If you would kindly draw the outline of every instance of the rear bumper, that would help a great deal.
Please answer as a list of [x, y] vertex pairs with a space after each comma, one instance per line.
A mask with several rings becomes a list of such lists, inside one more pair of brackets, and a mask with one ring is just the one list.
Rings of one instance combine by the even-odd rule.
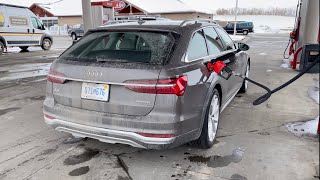
[[49, 119], [44, 117], [46, 123], [58, 131], [70, 133], [75, 136], [80, 137], [87, 137], [100, 140], [100, 141], [109, 143], [113, 144], [118, 143], [131, 145], [131, 146], [140, 148], [157, 149], [161, 148], [161, 146], [167, 145], [173, 143], [176, 137], [168, 138], [155, 138], [145, 137], [138, 134], [137, 133], [121, 131], [102, 128], [88, 126], [69, 122], [57, 119]]
[[[47, 97], [44, 103], [44, 114], [53, 117], [49, 118], [45, 117], [45, 122], [56, 130], [73, 134], [74, 136], [87, 137], [95, 139], [112, 144], [116, 143], [127, 144], [135, 147], [149, 149], [166, 149], [175, 147], [181, 145], [198, 138], [200, 128], [196, 125], [200, 124], [198, 114], [183, 120], [184, 116], [171, 116], [170, 113], [158, 112], [159, 113], [153, 112], [146, 116], [132, 116], [108, 114], [104, 113], [75, 108], [61, 105], [54, 102], [53, 98]], [[173, 137], [168, 138], [156, 137], [149, 137], [143, 136], [137, 133], [143, 133], [159, 135], [176, 135]]]

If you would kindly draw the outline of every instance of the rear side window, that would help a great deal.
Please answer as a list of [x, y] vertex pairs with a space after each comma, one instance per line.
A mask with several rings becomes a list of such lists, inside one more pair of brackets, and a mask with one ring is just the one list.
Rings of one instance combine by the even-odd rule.
[[225, 45], [226, 49], [227, 50], [231, 50], [236, 49], [235, 45], [233, 41], [230, 37], [224, 30], [220, 28], [216, 28], [216, 30], [220, 36]]
[[97, 32], [89, 35], [84, 38], [69, 49], [60, 57], [61, 59], [78, 61], [93, 62], [109, 62], [132, 63], [140, 63], [161, 64], [166, 63], [171, 52], [174, 42], [174, 38], [170, 35], [166, 33], [138, 32]]
[[202, 31], [197, 31], [193, 36], [190, 42], [188, 50], [188, 56], [187, 60], [190, 61], [201, 58], [207, 56], [208, 56], [207, 48], [204, 35], [203, 35]]
[[205, 28], [204, 31], [207, 42], [208, 49], [209, 53], [209, 55], [214, 55], [218, 54], [224, 50], [223, 47], [222, 43], [219, 36], [218, 35], [215, 30], [214, 30], [212, 26], [211, 28]]

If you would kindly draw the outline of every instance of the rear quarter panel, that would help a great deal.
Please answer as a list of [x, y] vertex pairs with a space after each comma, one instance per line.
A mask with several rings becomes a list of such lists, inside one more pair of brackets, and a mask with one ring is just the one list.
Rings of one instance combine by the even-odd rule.
[[169, 112], [176, 115], [175, 116], [176, 121], [187, 121], [183, 124], [185, 124], [184, 129], [180, 129], [181, 134], [197, 129], [202, 129], [202, 124], [203, 116], [207, 106], [207, 102], [210, 98], [213, 90], [216, 84], [221, 84], [222, 90], [222, 101], [225, 101], [224, 92], [227, 91], [220, 78], [217, 74], [209, 72], [204, 64], [204, 61], [200, 60], [194, 62], [186, 63], [179, 65], [169, 65], [164, 67], [160, 74], [159, 79], [163, 79], [182, 76], [187, 76], [188, 80], [187, 87], [184, 95], [179, 97], [174, 95], [170, 96], [166, 95], [157, 95], [154, 109], [158, 112]]

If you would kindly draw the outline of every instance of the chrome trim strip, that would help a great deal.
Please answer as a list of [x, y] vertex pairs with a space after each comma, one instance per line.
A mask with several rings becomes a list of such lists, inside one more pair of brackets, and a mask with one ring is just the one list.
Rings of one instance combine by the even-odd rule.
[[86, 80], [74, 78], [62, 77], [48, 74], [48, 76], [55, 78], [57, 78], [67, 80], [81, 82], [93, 83], [100, 84], [116, 85], [123, 86], [133, 86], [150, 87], [173, 87], [176, 85], [172, 84], [160, 84], [156, 85], [152, 84], [138, 84], [126, 83], [122, 83], [106, 82], [102, 81]]
[[224, 112], [223, 111], [227, 106], [234, 98], [238, 93], [241, 87], [236, 91], [236, 93], [232, 95], [232, 97], [228, 99], [228, 100], [222, 107], [220, 113]]
[[[147, 144], [152, 144], [156, 145], [169, 144], [173, 142], [176, 138], [177, 137], [167, 138], [157, 138], [145, 137], [133, 132], [129, 132], [102, 128], [89, 126], [70, 122], [65, 121], [57, 119], [51, 119], [44, 117], [45, 121], [48, 125], [54, 126], [56, 130], [61, 131], [67, 132], [82, 137], [90, 137], [101, 140], [101, 141], [111, 143], [119, 143], [128, 144], [136, 147], [140, 147], [147, 148], [142, 145], [137, 142], [141, 142]], [[99, 134], [99, 133], [103, 134], [107, 134], [109, 136], [104, 136]], [[76, 128], [84, 131], [80, 131], [72, 128]], [[92, 132], [97, 132], [97, 134], [93, 133], [89, 133]], [[132, 138], [135, 140], [130, 140], [130, 138]], [[119, 137], [114, 137], [116, 136], [121, 136]]]

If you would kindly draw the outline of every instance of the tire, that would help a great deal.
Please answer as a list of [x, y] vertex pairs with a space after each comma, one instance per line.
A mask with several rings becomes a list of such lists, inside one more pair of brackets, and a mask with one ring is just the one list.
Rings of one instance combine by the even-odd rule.
[[52, 41], [50, 39], [46, 38], [44, 39], [43, 40], [41, 47], [43, 50], [49, 50], [50, 49], [52, 45]]
[[220, 115], [220, 103], [221, 99], [219, 93], [217, 89], [214, 89], [213, 94], [210, 100], [210, 103], [207, 108], [201, 134], [199, 138], [189, 143], [192, 146], [200, 148], [207, 149], [213, 146], [218, 130], [219, 121]]
[[77, 35], [74, 33], [71, 34], [72, 40], [76, 41], [77, 39]]
[[244, 35], [248, 35], [249, 31], [248, 33], [248, 30], [244, 30], [243, 33]]
[[20, 46], [19, 48], [24, 51], [26, 51], [27, 50], [29, 46]]
[[[242, 86], [239, 91], [239, 93], [246, 93], [248, 88], [248, 81], [246, 80], [244, 80]], [[250, 73], [250, 65], [248, 62], [246, 69], [246, 71], [245, 76], [248, 77], [249, 77]]]
[[0, 40], [0, 54], [4, 53], [5, 46]]

